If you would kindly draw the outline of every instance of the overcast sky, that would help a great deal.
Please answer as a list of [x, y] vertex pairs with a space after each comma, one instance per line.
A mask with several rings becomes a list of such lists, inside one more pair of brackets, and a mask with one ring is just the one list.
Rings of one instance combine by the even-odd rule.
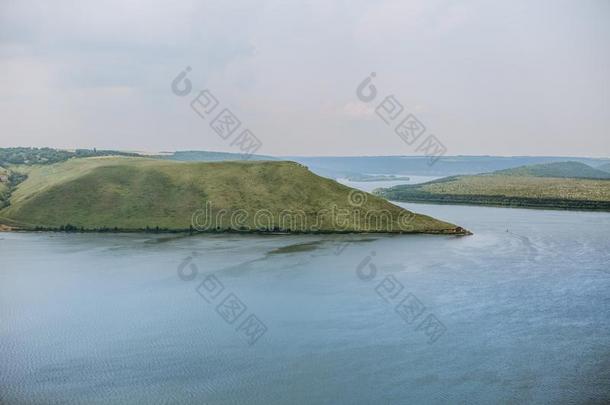
[[[151, 151], [195, 149], [234, 152], [229, 140], [222, 140], [188, 105], [197, 92], [207, 87], [222, 105], [228, 108], [264, 143], [258, 153], [280, 155], [411, 155], [415, 154], [373, 110], [386, 95], [394, 95], [404, 107], [404, 114], [413, 113], [447, 148], [448, 154], [610, 156], [610, 1], [376, 1], [179, 1], [54, 1], [0, 0], [0, 146], [91, 147]], [[170, 90], [171, 81], [188, 65], [193, 93], [180, 98]], [[356, 87], [373, 71], [378, 98], [367, 104], [356, 97]]]

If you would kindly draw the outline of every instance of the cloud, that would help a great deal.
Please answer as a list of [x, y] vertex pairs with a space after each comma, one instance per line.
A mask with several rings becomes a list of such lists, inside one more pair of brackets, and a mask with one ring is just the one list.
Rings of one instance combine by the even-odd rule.
[[[387, 128], [374, 114], [374, 105], [365, 105], [355, 98], [355, 88], [369, 72], [377, 72], [376, 84], [382, 97], [394, 93], [405, 107], [417, 112], [453, 153], [544, 154], [610, 154], [607, 134], [610, 124], [607, 40], [610, 35], [610, 8], [592, 0], [578, 6], [569, 2], [504, 3], [492, 5], [481, 1], [456, 4], [444, 0], [322, 1], [198, 1], [194, 0], [70, 1], [7, 0], [0, 3], [0, 129], [2, 145], [38, 145], [140, 149], [229, 149], [204, 122], [192, 116], [187, 100], [175, 97], [169, 90], [169, 83], [186, 65], [193, 68], [191, 76], [195, 89], [209, 88], [264, 141], [265, 154], [389, 154], [396, 150], [395, 136], [379, 137]], [[547, 140], [531, 143], [532, 134]]]

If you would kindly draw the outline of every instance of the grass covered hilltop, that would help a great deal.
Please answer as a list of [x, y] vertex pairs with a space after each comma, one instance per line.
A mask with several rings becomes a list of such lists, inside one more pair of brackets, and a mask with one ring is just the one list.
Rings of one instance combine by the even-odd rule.
[[546, 164], [523, 166], [512, 169], [501, 170], [486, 174], [458, 176], [452, 176], [429, 182], [415, 185], [402, 185], [384, 189], [375, 190], [374, 194], [397, 201], [503, 206], [539, 208], [610, 211], [610, 173], [576, 162], [559, 162]]
[[139, 157], [112, 157], [71, 158], [60, 163], [7, 166], [10, 171], [27, 175], [26, 179], [13, 186], [6, 205], [0, 212], [0, 224], [25, 230], [158, 231], [191, 231], [194, 217], [196, 230], [215, 231], [318, 232], [368, 232], [465, 234], [469, 232], [455, 225], [422, 215], [414, 214], [378, 197], [351, 189], [332, 180], [317, 176], [298, 163], [282, 161], [224, 162], [180, 162]]

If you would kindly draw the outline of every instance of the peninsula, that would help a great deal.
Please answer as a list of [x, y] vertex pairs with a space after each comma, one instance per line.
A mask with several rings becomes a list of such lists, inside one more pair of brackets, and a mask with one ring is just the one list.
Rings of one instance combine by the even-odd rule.
[[401, 185], [389, 188], [376, 189], [373, 194], [395, 201], [474, 205], [576, 210], [610, 211], [610, 173], [578, 162], [558, 162], [549, 164], [529, 165], [477, 175], [452, 176], [416, 185]]
[[3, 170], [16, 181], [3, 184], [4, 207], [0, 211], [0, 223], [4, 229], [81, 231], [226, 232], [250, 232], [313, 233], [356, 232], [466, 234], [470, 233], [458, 226], [423, 215], [413, 213], [376, 196], [356, 190], [316, 175], [299, 163], [284, 161], [251, 161], [184, 162], [140, 157], [110, 156], [74, 157], [48, 164], [2, 164]]

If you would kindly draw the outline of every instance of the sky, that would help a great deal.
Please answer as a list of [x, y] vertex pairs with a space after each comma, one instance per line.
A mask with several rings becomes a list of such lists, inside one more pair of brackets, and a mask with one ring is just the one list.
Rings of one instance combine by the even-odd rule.
[[[0, 147], [19, 146], [114, 149], [143, 151], [204, 150], [238, 152], [235, 139], [246, 128], [261, 142], [257, 153], [275, 155], [418, 155], [417, 142], [408, 144], [395, 133], [395, 126], [410, 113], [425, 127], [425, 136], [434, 135], [450, 155], [509, 155], [610, 156], [610, 0], [466, 2], [430, 0], [404, 1], [327, 0], [297, 1], [214, 1], [168, 0], [50, 1], [0, 0]], [[215, 132], [210, 123], [226, 107], [242, 124], [231, 134]], [[216, 109], [200, 117], [190, 105], [206, 89], [218, 102]], [[189, 66], [190, 93], [177, 96], [171, 82]], [[372, 73], [376, 99], [364, 102], [357, 94], [358, 86]], [[400, 103], [386, 122], [382, 118], [388, 95]], [[178, 89], [187, 85], [180, 79]]]

